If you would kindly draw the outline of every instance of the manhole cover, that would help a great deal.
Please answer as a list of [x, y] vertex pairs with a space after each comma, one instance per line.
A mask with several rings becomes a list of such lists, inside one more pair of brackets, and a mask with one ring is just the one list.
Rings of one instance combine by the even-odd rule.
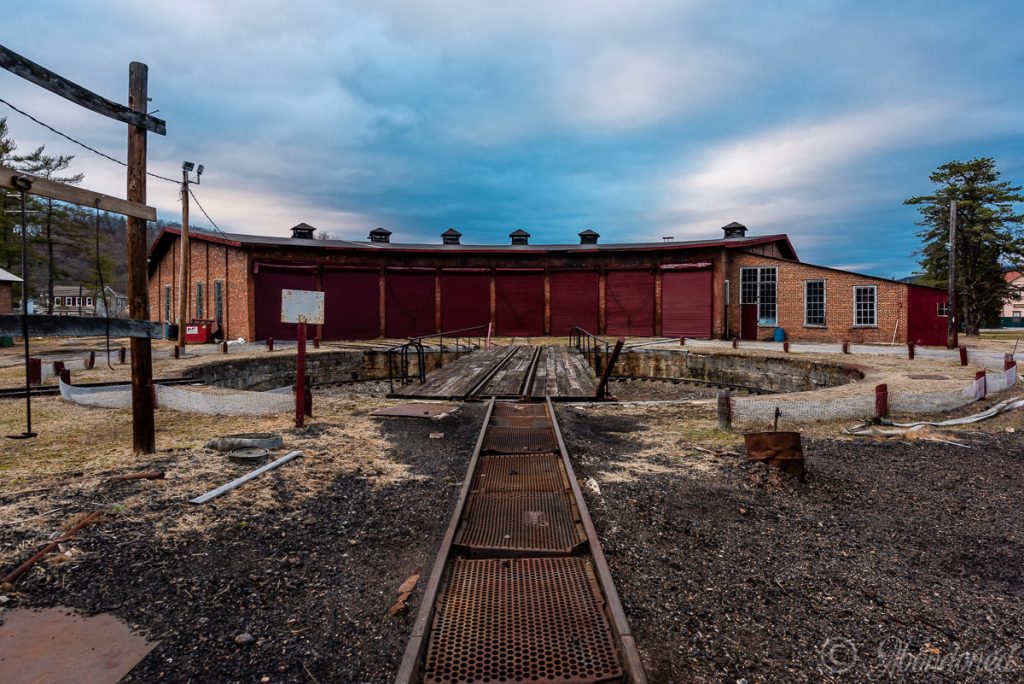
[[231, 451], [228, 455], [229, 459], [236, 463], [244, 465], [258, 465], [267, 459], [269, 452], [267, 449], [256, 447], [242, 447]]

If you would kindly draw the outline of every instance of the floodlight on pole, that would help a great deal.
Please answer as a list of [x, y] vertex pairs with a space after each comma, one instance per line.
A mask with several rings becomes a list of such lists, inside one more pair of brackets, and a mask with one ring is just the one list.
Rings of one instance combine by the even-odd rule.
[[186, 172], [190, 172], [192, 171], [194, 167], [194, 163], [188, 161], [184, 161], [182, 165], [182, 169]]

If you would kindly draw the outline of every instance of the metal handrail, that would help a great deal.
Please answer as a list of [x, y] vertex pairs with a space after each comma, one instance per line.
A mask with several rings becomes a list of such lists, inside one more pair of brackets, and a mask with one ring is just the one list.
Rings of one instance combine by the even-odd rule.
[[577, 348], [594, 368], [599, 375], [602, 371], [602, 361], [607, 358], [612, 344], [578, 326], [570, 331], [568, 339], [569, 346]]
[[[484, 346], [484, 339], [489, 328], [489, 323], [475, 326], [436, 333], [410, 338], [410, 342], [428, 342], [436, 338], [439, 355], [438, 368], [443, 367], [445, 350], [444, 340], [454, 337], [454, 352], [457, 358], [460, 353], [467, 353]], [[467, 348], [466, 352], [460, 352], [460, 342], [464, 337]], [[476, 330], [477, 334], [465, 334]], [[470, 341], [475, 339], [475, 344]]]
[[[454, 352], [457, 358], [460, 353], [467, 353], [483, 346], [485, 337], [489, 329], [489, 324], [475, 326], [413, 337], [404, 343], [390, 347], [386, 350], [388, 362], [388, 375], [390, 390], [393, 394], [396, 379], [403, 385], [412, 381], [410, 374], [410, 355], [415, 354], [417, 368], [416, 379], [421, 384], [425, 382], [426, 372], [424, 340], [428, 343], [436, 338], [439, 358], [438, 367], [443, 367], [446, 350], [444, 340], [454, 338]], [[465, 341], [465, 352], [460, 343]], [[479, 334], [466, 334], [475, 331]]]
[[398, 356], [398, 378], [403, 385], [410, 383], [410, 353], [415, 352], [417, 364], [417, 378], [420, 383], [425, 382], [425, 355], [422, 343], [417, 340], [410, 340], [409, 342], [391, 347], [387, 350], [389, 384], [391, 393], [394, 393], [394, 388], [396, 376], [395, 367], [395, 357]]

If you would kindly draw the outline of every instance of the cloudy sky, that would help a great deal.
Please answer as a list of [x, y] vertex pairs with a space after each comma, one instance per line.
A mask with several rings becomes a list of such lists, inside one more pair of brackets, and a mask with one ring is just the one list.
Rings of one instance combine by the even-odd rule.
[[[175, 178], [184, 159], [206, 164], [206, 172], [196, 194], [222, 230], [280, 235], [302, 220], [340, 237], [362, 239], [375, 225], [390, 228], [398, 241], [435, 241], [448, 226], [463, 231], [465, 243], [502, 242], [514, 228], [526, 228], [537, 242], [574, 242], [577, 231], [592, 227], [608, 242], [720, 236], [719, 226], [738, 219], [756, 234], [788, 232], [802, 259], [891, 277], [915, 270], [916, 212], [901, 200], [930, 190], [927, 174], [947, 160], [993, 155], [1007, 179], [1024, 183], [1023, 2], [904, 1], [548, 0], [322, 0], [189, 2], [184, 0], [42, 0], [5, 13], [0, 43], [105, 96], [125, 103], [129, 60], [149, 64], [151, 108], [168, 121], [167, 137], [150, 136], [150, 170]], [[125, 155], [125, 126], [89, 112], [1, 71], [0, 96], [57, 128], [120, 159]], [[42, 143], [52, 152], [73, 153], [90, 189], [124, 196], [124, 169], [80, 149], [0, 105], [22, 152]], [[180, 215], [176, 186], [153, 179], [148, 200], [168, 220]]]

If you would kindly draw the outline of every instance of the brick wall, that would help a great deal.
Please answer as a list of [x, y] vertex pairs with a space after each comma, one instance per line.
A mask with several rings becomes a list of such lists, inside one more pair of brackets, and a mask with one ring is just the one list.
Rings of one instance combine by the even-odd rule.
[[[202, 282], [204, 286], [204, 318], [213, 319], [215, 302], [214, 283], [219, 280], [224, 282], [224, 316], [225, 336], [229, 338], [243, 337], [251, 340], [248, 294], [248, 258], [244, 252], [234, 247], [215, 244], [202, 240], [190, 240], [191, 256], [190, 288], [188, 299], [188, 319], [196, 318], [196, 283]], [[178, 257], [180, 238], [175, 237], [173, 244], [163, 259], [158, 262], [149, 279], [150, 313], [151, 320], [167, 322], [165, 314], [165, 286], [171, 286], [171, 304], [170, 321], [176, 321], [178, 316]]]
[[12, 293], [11, 284], [8, 282], [0, 282], [0, 314], [7, 314], [12, 312]]
[[[795, 341], [826, 341], [839, 342], [845, 340], [855, 343], [887, 343], [892, 341], [894, 332], [897, 344], [907, 340], [907, 284], [894, 282], [783, 259], [778, 259], [742, 252], [733, 252], [730, 261], [731, 301], [729, 309], [729, 326], [731, 336], [740, 337], [741, 313], [740, 267], [778, 267], [778, 327], [784, 328], [788, 339]], [[826, 327], [809, 327], [804, 325], [804, 286], [805, 280], [825, 280], [826, 296]], [[873, 327], [854, 327], [854, 286], [873, 285], [877, 287], [877, 325]], [[759, 327], [757, 339], [771, 339], [774, 327]]]

